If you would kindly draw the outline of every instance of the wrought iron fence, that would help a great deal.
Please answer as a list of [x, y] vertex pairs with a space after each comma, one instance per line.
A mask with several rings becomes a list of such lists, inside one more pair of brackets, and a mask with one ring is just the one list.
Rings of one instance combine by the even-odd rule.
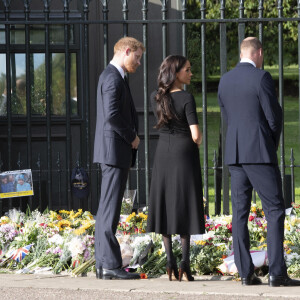
[[[96, 39], [102, 47], [102, 66], [108, 65], [109, 57], [109, 44], [112, 39], [110, 29], [115, 26], [121, 27], [123, 36], [131, 35], [129, 25], [139, 28], [146, 51], [143, 57], [143, 76], [142, 99], [139, 103], [143, 108], [138, 111], [143, 127], [142, 137], [144, 142], [139, 153], [136, 167], [131, 170], [128, 188], [136, 188], [138, 192], [137, 207], [148, 204], [151, 167], [150, 155], [154, 150], [156, 134], [152, 132], [150, 126], [151, 113], [149, 109], [149, 63], [153, 58], [154, 48], [149, 46], [149, 30], [154, 26], [161, 26], [160, 39], [154, 46], [161, 47], [161, 58], [166, 57], [171, 51], [173, 42], [168, 29], [175, 24], [179, 30], [180, 48], [182, 55], [187, 55], [187, 24], [200, 24], [201, 80], [203, 147], [203, 170], [204, 196], [207, 200], [206, 211], [209, 212], [209, 171], [213, 172], [215, 207], [215, 214], [229, 214], [229, 169], [222, 163], [225, 133], [226, 129], [222, 120], [220, 132], [220, 147], [215, 152], [214, 157], [209, 157], [208, 149], [207, 112], [207, 38], [207, 24], [217, 24], [219, 28], [220, 50], [220, 76], [227, 71], [227, 26], [232, 23], [237, 24], [239, 45], [245, 36], [247, 25], [253, 23], [258, 25], [258, 37], [264, 42], [264, 26], [272, 22], [278, 25], [279, 102], [284, 111], [283, 77], [283, 25], [287, 22], [295, 22], [298, 26], [298, 36], [300, 36], [300, 1], [297, 1], [298, 17], [283, 16], [283, 0], [277, 0], [278, 17], [264, 18], [264, 0], [257, 1], [258, 18], [245, 18], [244, 0], [239, 1], [239, 18], [226, 19], [226, 0], [219, 0], [219, 16], [214, 19], [206, 19], [207, 4], [205, 0], [200, 1], [201, 19], [187, 19], [187, 0], [175, 1], [169, 0], [125, 0], [117, 1], [99, 0], [65, 0], [59, 1], [51, 0], [35, 1], [23, 0], [22, 8], [9, 0], [2, 0], [0, 8], [0, 88], [6, 90], [6, 110], [0, 117], [0, 132], [1, 148], [0, 167], [1, 171], [26, 168], [32, 169], [35, 188], [35, 195], [27, 200], [30, 208], [73, 208], [77, 205], [93, 211], [96, 210], [100, 192], [99, 185], [101, 174], [99, 166], [92, 164], [92, 127], [95, 117], [93, 113], [96, 106], [95, 93], [95, 85], [91, 84], [91, 73], [98, 72], [97, 67], [91, 72], [93, 65], [90, 58], [92, 43]], [[88, 200], [73, 198], [71, 192], [71, 171], [74, 166], [83, 166], [88, 172], [92, 187]], [[291, 169], [290, 187], [291, 201], [295, 201], [295, 182], [294, 169], [300, 166], [295, 164], [293, 149], [291, 151], [290, 165], [286, 165], [284, 131], [283, 127], [280, 145], [280, 164], [283, 186], [286, 186], [286, 167]], [[16, 205], [22, 206], [23, 200], [0, 199], [0, 213]], [[18, 94], [18, 79], [25, 81], [25, 95], [23, 99]], [[120, 19], [110, 18], [109, 12], [113, 9], [122, 13]], [[151, 18], [147, 17], [154, 5], [160, 13]], [[176, 18], [169, 18], [168, 14], [176, 3]], [[18, 60], [23, 59], [23, 73], [18, 70]], [[90, 33], [99, 29], [98, 36], [91, 39]], [[298, 37], [298, 63], [300, 60], [300, 41]], [[213, 166], [209, 168], [209, 160], [213, 160]], [[130, 13], [134, 13], [134, 18], [129, 18]], [[221, 199], [224, 204], [221, 212]], [[102, 18], [96, 14], [101, 11]], [[35, 68], [36, 63], [40, 69]]]

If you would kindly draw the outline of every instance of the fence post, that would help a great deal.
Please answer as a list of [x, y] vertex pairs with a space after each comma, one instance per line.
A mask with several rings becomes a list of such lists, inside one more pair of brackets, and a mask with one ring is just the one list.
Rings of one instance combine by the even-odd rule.
[[213, 161], [214, 165], [213, 167], [214, 173], [214, 184], [215, 202], [215, 215], [220, 215], [221, 211], [221, 199], [220, 190], [218, 187], [218, 181], [219, 183], [218, 176], [218, 161], [216, 153], [216, 150], [214, 150], [214, 157]]
[[[5, 24], [5, 33], [6, 55], [6, 80], [7, 102], [7, 124], [8, 132], [7, 130], [8, 140], [7, 146], [8, 160], [8, 170], [12, 170], [12, 116], [11, 93], [12, 89], [11, 80], [11, 60], [10, 43], [11, 39], [10, 26], [9, 24]], [[4, 1], [5, 9], [5, 21], [9, 21], [10, 5], [10, 1]], [[13, 208], [12, 207], [12, 198], [9, 198], [8, 202], [9, 209]]]
[[[264, 9], [263, 4], [264, 4], [264, 0], [259, 0], [259, 4], [258, 8], [259, 14], [259, 18], [263, 18], [263, 13]], [[259, 22], [259, 40], [260, 40], [262, 44], [263, 42], [263, 22]]]
[[[145, 191], [146, 205], [148, 205], [149, 195], [149, 139], [149, 113], [148, 90], [148, 27], [147, 23], [143, 23], [143, 43], [146, 50], [143, 56], [143, 68], [144, 90], [144, 124], [145, 146]], [[143, 21], [147, 21], [148, 4], [148, 0], [143, 0], [142, 5]]]
[[[228, 166], [225, 165], [224, 160], [225, 141], [226, 133], [226, 125], [224, 121], [223, 117], [221, 117], [221, 136], [222, 134], [221, 142], [222, 164], [222, 171], [223, 193], [223, 212], [226, 216], [230, 212], [229, 207], [229, 173]], [[227, 70], [227, 52], [226, 43], [227, 45], [226, 36], [226, 23], [220, 23], [220, 65], [221, 77]], [[221, 8], [220, 6], [221, 19], [225, 19], [225, 6], [226, 2], [225, 0], [221, 0]]]
[[[84, 82], [83, 86], [85, 87], [83, 92], [85, 101], [85, 122], [86, 144], [86, 162], [87, 172], [91, 182], [91, 162], [90, 151], [91, 147], [90, 132], [90, 98], [89, 77], [90, 79], [89, 72], [89, 25], [85, 22], [83, 27], [84, 33], [83, 39], [84, 39], [83, 45], [84, 49], [83, 60], [84, 61], [83, 65], [84, 74], [85, 74], [83, 82]], [[89, 7], [89, 0], [83, 0], [83, 5], [84, 21], [86, 22], [88, 21]], [[92, 201], [90, 193], [88, 199], [88, 210], [91, 211], [92, 207]]]
[[295, 203], [295, 186], [294, 182], [295, 184], [294, 175], [294, 165], [295, 167], [294, 163], [295, 161], [294, 157], [293, 150], [291, 147], [291, 155], [290, 159], [291, 163], [290, 167], [291, 169], [291, 202]]
[[[298, 67], [300, 64], [300, 21], [298, 21]], [[299, 97], [299, 107], [300, 108], [300, 73], [300, 68], [298, 68], [299, 72], [298, 79], [298, 85], [299, 89], [298, 93]], [[298, 2], [298, 7], [297, 5], [298, 13], [298, 17], [300, 17], [300, 0], [296, 1]], [[299, 130], [300, 133], [300, 109], [299, 108], [299, 110], [298, 113]]]
[[[48, 193], [48, 198], [50, 203], [52, 203], [52, 153], [51, 132], [51, 75], [51, 68], [52, 64], [50, 62], [51, 58], [50, 49], [50, 28], [49, 24], [45, 24], [45, 58], [46, 92], [46, 116], [47, 138], [47, 171]], [[50, 7], [50, 0], [44, 0], [44, 13], [45, 21], [47, 22], [49, 21]]]
[[[166, 58], [167, 54], [167, 23], [162, 23], [162, 43], [163, 49], [162, 47], [163, 55], [163, 59]], [[166, 20], [167, 14], [167, 4], [168, 0], [161, 0], [162, 6], [162, 10], [161, 8], [162, 14], [162, 20]]]
[[[130, 0], [122, 0], [123, 8], [122, 10], [123, 14], [123, 20], [128, 20], [128, 1]], [[128, 24], [125, 22], [123, 25], [123, 35], [124, 37], [128, 36]]]
[[[239, 49], [238, 58], [239, 60], [240, 47], [241, 43], [245, 37], [245, 23], [239, 23], [238, 25], [238, 29]], [[244, 0], [240, 0], [239, 13], [239, 17], [240, 19], [244, 18], [244, 11], [245, 9], [244, 4]]]
[[[182, 54], [183, 56], [187, 56], [186, 45], [187, 44], [186, 39], [186, 28], [187, 26], [185, 22], [183, 22], [182, 25]], [[187, 0], [182, 0], [182, 19], [183, 21], [186, 20], [187, 2]]]
[[[68, 209], [71, 210], [73, 205], [71, 194], [71, 179], [72, 157], [72, 144], [71, 127], [70, 122], [71, 124], [71, 116], [70, 81], [70, 54], [69, 39], [70, 35], [69, 30], [69, 26], [66, 22], [64, 25], [64, 37], [65, 59], [65, 90], [66, 112], [66, 178], [67, 188], [66, 186], [67, 193], [67, 197]], [[69, 17], [70, 9], [69, 4], [71, 0], [64, 0], [64, 8], [63, 12], [64, 16], [64, 21], [67, 22], [69, 21]], [[52, 208], [52, 199], [49, 199], [49, 207]]]
[[[208, 181], [208, 149], [207, 126], [207, 93], [206, 86], [207, 88], [206, 79], [206, 24], [201, 22], [201, 49], [202, 81], [202, 105], [203, 127], [203, 147], [204, 151], [203, 156], [204, 156], [203, 165], [204, 191], [204, 195], [206, 202], [205, 213], [208, 214], [209, 212], [209, 204]], [[206, 19], [206, 0], [201, 0], [201, 19]]]
[[[284, 111], [283, 90], [283, 38], [283, 24], [280, 20], [278, 23], [278, 47], [279, 69], [279, 101], [282, 108], [283, 113]], [[284, 190], [285, 184], [285, 158], [284, 137], [284, 113], [282, 115], [282, 129], [280, 141], [280, 164], [282, 181], [283, 191], [283, 197], [285, 197], [285, 188]], [[283, 17], [283, 13], [282, 0], [278, 0], [278, 17], [279, 19]]]
[[[104, 65], [105, 67], [108, 63], [108, 23], [104, 23], [103, 26], [103, 55]], [[106, 21], [108, 20], [108, 11], [109, 13], [108, 6], [108, 0], [101, 0], [103, 7], [102, 11], [103, 13], [103, 20]]]

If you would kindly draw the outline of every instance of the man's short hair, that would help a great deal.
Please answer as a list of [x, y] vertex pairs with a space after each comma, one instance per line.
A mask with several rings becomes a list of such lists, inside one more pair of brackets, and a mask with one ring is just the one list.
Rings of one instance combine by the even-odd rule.
[[126, 49], [124, 48], [129, 48], [133, 51], [137, 51], [140, 47], [144, 53], [145, 49], [143, 43], [132, 37], [123, 37], [125, 38], [121, 38], [114, 46], [114, 53]]
[[252, 38], [247, 38], [243, 40], [240, 46], [241, 52], [242, 50], [251, 49], [258, 50], [262, 48], [262, 44], [259, 40], [258, 38], [254, 37]]

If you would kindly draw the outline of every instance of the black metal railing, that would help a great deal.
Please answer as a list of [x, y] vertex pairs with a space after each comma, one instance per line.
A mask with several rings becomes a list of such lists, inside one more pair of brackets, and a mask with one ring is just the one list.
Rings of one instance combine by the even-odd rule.
[[[143, 59], [142, 86], [138, 87], [131, 83], [132, 88], [140, 89], [141, 98], [137, 101], [139, 117], [143, 124], [141, 135], [143, 141], [136, 167], [132, 169], [127, 188], [137, 188], [137, 206], [147, 205], [148, 201], [151, 172], [151, 163], [150, 154], [154, 152], [156, 134], [152, 131], [150, 125], [152, 115], [149, 111], [149, 92], [154, 83], [149, 83], [150, 65], [155, 59], [153, 45], [149, 46], [150, 30], [153, 26], [161, 25], [160, 42], [156, 38], [155, 48], [161, 47], [161, 54], [155, 64], [171, 53], [170, 49], [175, 49], [188, 56], [187, 45], [187, 25], [200, 23], [201, 81], [203, 146], [203, 174], [204, 196], [207, 200], [206, 211], [209, 212], [209, 181], [213, 180], [215, 200], [215, 214], [229, 214], [229, 169], [223, 164], [224, 144], [226, 129], [222, 119], [218, 140], [221, 148], [215, 150], [214, 157], [210, 157], [208, 152], [207, 91], [208, 78], [207, 73], [207, 24], [217, 24], [219, 28], [220, 49], [219, 54], [221, 75], [228, 71], [227, 28], [229, 24], [236, 24], [239, 44], [244, 38], [248, 24], [258, 24], [258, 38], [264, 42], [264, 27], [271, 22], [278, 25], [278, 60], [279, 72], [278, 85], [279, 101], [284, 111], [284, 78], [283, 27], [285, 23], [292, 22], [298, 25], [298, 36], [300, 36], [300, 1], [297, 1], [298, 17], [283, 16], [283, 0], [277, 0], [278, 17], [264, 18], [264, 5], [268, 5], [262, 0], [257, 1], [258, 18], [245, 18], [245, 1], [239, 1], [239, 18], [226, 18], [226, 0], [219, 0], [219, 15], [212, 19], [207, 19], [207, 4], [205, 0], [200, 0], [200, 19], [187, 19], [188, 0], [175, 1], [181, 5], [175, 12], [171, 5], [172, 0], [161, 0], [159, 5], [147, 0], [118, 1], [72, 0], [41, 0], [37, 9], [29, 1], [23, 1], [23, 7], [13, 7], [12, 1], [2, 0], [0, 7], [0, 29], [5, 37], [0, 46], [0, 55], [5, 55], [5, 69], [0, 67], [0, 71], [5, 75], [7, 107], [7, 114], [0, 117], [0, 148], [0, 170], [4, 171], [19, 168], [31, 168], [36, 188], [35, 195], [28, 199], [29, 206], [42, 208], [47, 206], [51, 209], [66, 207], [72, 210], [77, 204], [95, 212], [100, 192], [99, 184], [101, 176], [100, 167], [92, 164], [92, 145], [96, 103], [95, 96], [96, 84], [91, 82], [92, 74], [99, 74], [109, 61], [111, 44], [120, 36], [112, 30], [117, 27], [122, 28], [122, 36], [132, 35], [130, 29], [141, 37], [146, 49]], [[93, 188], [86, 202], [72, 198], [70, 181], [72, 168], [78, 165], [87, 169]], [[33, 114], [32, 96], [36, 90], [33, 57], [35, 53], [42, 53], [44, 57], [44, 113]], [[25, 54], [25, 73], [21, 75], [26, 78], [26, 113], [15, 113], [13, 99], [16, 92], [16, 83], [18, 75], [16, 67], [16, 55], [21, 53]], [[280, 166], [283, 186], [286, 186], [286, 169], [290, 168], [292, 201], [295, 201], [295, 182], [294, 169], [300, 166], [295, 164], [293, 148], [291, 152], [290, 166], [285, 164], [285, 133], [283, 128], [280, 144]], [[101, 52], [101, 69], [91, 63], [90, 54], [96, 39]], [[55, 72], [59, 65], [63, 69], [63, 84], [56, 85], [62, 89], [54, 92]], [[0, 213], [16, 205], [13, 199], [0, 199]], [[73, 109], [74, 102], [72, 92], [74, 85], [72, 55], [75, 55], [76, 91], [76, 109], [74, 114]], [[32, 38], [36, 34], [33, 26], [41, 26], [43, 37], [40, 43], [32, 44]], [[17, 44], [12, 40], [16, 33], [16, 28], [24, 32], [24, 41]], [[176, 42], [169, 29], [174, 25], [178, 29], [180, 42]], [[55, 64], [54, 57], [58, 53], [63, 56], [63, 65]], [[55, 99], [63, 100], [64, 110], [54, 106]], [[160, 13], [155, 15], [156, 18], [148, 19], [152, 9]], [[111, 9], [117, 15], [117, 19], [109, 14]], [[223, 211], [221, 211], [221, 188], [222, 192]], [[97, 33], [91, 40], [90, 32]], [[300, 39], [298, 38], [298, 53], [300, 48]], [[52, 33], [55, 27], [58, 35]], [[297, 60], [300, 64], [300, 54]]]

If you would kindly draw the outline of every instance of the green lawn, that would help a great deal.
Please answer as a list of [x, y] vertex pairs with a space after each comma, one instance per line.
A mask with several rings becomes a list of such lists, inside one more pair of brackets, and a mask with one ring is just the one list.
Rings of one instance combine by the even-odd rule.
[[[290, 163], [291, 147], [294, 151], [295, 164], [300, 166], [300, 150], [299, 143], [300, 145], [299, 122], [299, 107], [298, 98], [287, 96], [284, 99], [284, 130], [285, 160], [285, 165], [289, 167]], [[218, 150], [220, 123], [220, 111], [217, 99], [217, 93], [207, 93], [207, 121], [208, 143], [208, 163], [209, 167], [213, 167], [213, 158], [214, 150]], [[208, 181], [209, 183], [209, 211], [212, 216], [214, 213], [214, 191], [213, 187], [214, 185], [213, 170], [210, 169]], [[195, 97], [199, 119], [200, 127], [203, 128], [202, 107], [202, 94], [196, 94]], [[296, 202], [300, 203], [300, 168], [295, 168], [295, 182], [296, 190], [295, 194], [296, 198]], [[201, 162], [203, 166], [203, 143], [200, 149]], [[286, 168], [286, 174], [290, 174], [290, 168]], [[257, 196], [257, 202], [260, 206], [260, 201]], [[278, 152], [279, 163], [280, 161], [280, 152]]]

